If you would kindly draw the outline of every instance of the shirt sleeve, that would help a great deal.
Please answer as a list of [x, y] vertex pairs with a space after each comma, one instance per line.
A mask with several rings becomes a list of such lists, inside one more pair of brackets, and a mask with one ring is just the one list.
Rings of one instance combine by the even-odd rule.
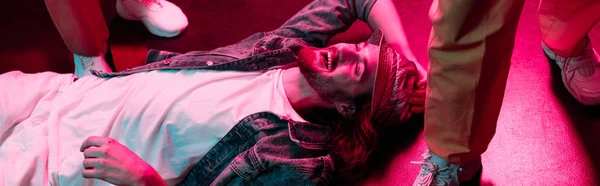
[[235, 44], [215, 49], [210, 52], [228, 54], [238, 58], [248, 57], [252, 54], [257, 43], [266, 37], [274, 35], [286, 38], [294, 38], [289, 41], [296, 41], [298, 38], [306, 44], [318, 47], [322, 47], [326, 46], [328, 41], [336, 34], [345, 31], [358, 19], [366, 22], [373, 6], [377, 0], [314, 0], [285, 22], [281, 27], [269, 32], [263, 32], [257, 33], [246, 38]]
[[292, 38], [300, 38], [312, 45], [319, 47], [326, 46], [327, 42], [336, 34], [347, 30], [357, 19], [366, 22], [373, 6], [377, 0], [315, 0], [306, 6], [286, 22], [279, 28], [271, 32], [280, 36]]

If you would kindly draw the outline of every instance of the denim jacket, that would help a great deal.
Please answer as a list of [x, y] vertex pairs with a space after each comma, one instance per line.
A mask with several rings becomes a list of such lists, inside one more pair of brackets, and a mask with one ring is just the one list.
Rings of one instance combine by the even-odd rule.
[[[285, 120], [271, 113], [263, 112], [248, 116], [233, 127], [191, 170], [181, 185], [327, 185], [334, 170], [333, 161], [328, 152], [332, 139], [332, 130], [329, 126]], [[183, 54], [164, 51], [151, 50], [147, 55], [146, 65], [112, 73], [97, 71], [91, 71], [95, 75], [101, 77], [109, 77], [122, 76], [140, 72], [168, 69], [195, 69], [249, 71], [265, 71], [273, 67], [288, 64], [297, 60], [294, 50], [302, 46], [324, 47], [335, 34], [345, 31], [358, 19], [366, 22], [371, 9], [377, 0], [314, 0], [276, 30], [254, 34], [235, 44], [208, 51], [194, 51]]]
[[188, 186], [205, 185], [327, 185], [334, 171], [333, 159], [328, 154], [333, 132], [329, 126], [285, 120], [270, 112], [262, 112], [248, 116], [238, 123], [194, 166], [184, 181], [180, 185]]

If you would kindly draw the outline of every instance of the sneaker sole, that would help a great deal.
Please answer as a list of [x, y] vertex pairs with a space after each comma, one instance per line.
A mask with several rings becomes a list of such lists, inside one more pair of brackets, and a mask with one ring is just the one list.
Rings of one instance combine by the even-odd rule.
[[116, 5], [116, 10], [118, 15], [124, 19], [134, 21], [142, 21], [144, 25], [147, 29], [150, 32], [154, 35], [161, 37], [169, 38], [174, 37], [180, 34], [182, 32], [181, 31], [173, 33], [165, 32], [156, 28], [149, 20], [144, 17], [138, 18], [134, 16], [133, 16], [124, 9], [121, 4], [117, 2]]

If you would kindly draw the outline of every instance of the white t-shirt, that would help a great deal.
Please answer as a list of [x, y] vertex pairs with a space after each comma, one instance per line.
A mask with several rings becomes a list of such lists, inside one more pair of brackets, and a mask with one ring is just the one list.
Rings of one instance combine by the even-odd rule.
[[273, 70], [266, 73], [194, 70], [163, 70], [132, 74], [128, 76], [105, 79], [94, 77], [87, 77], [80, 79], [62, 91], [61, 95], [55, 99], [50, 109], [48, 120], [42, 126], [47, 127], [47, 136], [39, 136], [35, 138], [48, 138], [48, 166], [47, 171], [49, 182], [61, 185], [109, 185], [99, 180], [83, 179], [81, 175], [83, 170], [83, 155], [79, 150], [82, 142], [90, 136], [105, 136], [113, 138], [129, 148], [157, 170], [161, 177], [171, 185], [180, 182], [195, 163], [200, 159], [236, 124], [246, 116], [259, 112], [268, 111], [298, 121], [304, 121], [292, 108], [283, 88], [282, 79], [283, 70]]

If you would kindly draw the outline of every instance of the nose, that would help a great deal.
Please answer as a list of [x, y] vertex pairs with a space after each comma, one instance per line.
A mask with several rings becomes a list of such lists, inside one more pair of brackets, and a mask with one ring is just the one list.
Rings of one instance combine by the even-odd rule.
[[338, 49], [340, 57], [340, 62], [343, 64], [349, 62], [356, 61], [360, 60], [360, 54], [357, 50], [354, 44], [340, 44], [340, 45], [336, 47]]

